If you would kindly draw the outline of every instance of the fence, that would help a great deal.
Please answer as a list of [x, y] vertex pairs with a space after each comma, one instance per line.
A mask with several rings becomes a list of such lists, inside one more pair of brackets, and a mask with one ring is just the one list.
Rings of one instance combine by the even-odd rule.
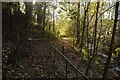
[[63, 44], [62, 51], [62, 52], [55, 47], [55, 46], [50, 43], [50, 51], [53, 56], [54, 61], [55, 65], [57, 65], [58, 66], [60, 70], [59, 70], [63, 75], [61, 76], [67, 79], [70, 78], [77, 78], [81, 79], [88, 80], [86, 76], [73, 65], [70, 61], [71, 60], [67, 60], [69, 59], [64, 55], [64, 46]]

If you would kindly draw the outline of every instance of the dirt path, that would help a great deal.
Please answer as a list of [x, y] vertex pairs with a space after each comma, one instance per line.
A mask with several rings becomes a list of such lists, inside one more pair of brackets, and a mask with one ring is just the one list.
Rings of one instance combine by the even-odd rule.
[[[58, 57], [56, 57], [56, 60], [60, 61], [59, 62], [55, 64], [53, 55], [51, 55], [49, 46], [49, 38], [44, 36], [38, 36], [40, 35], [36, 33], [35, 35], [31, 33], [31, 36], [28, 38], [27, 42], [28, 42], [30, 47], [30, 51], [26, 57], [22, 56], [23, 57], [25, 57], [21, 60], [17, 62], [19, 63], [15, 64], [9, 65], [5, 63], [4, 65], [3, 63], [3, 78], [63, 78], [67, 77], [65, 75], [65, 71], [66, 70], [62, 70], [61, 69], [63, 66], [64, 68], [65, 69], [65, 59], [61, 58], [58, 53], [56, 56], [58, 55]], [[74, 50], [70, 48], [65, 44], [65, 55], [76, 67], [77, 63], [76, 62], [78, 61], [77, 52]], [[52, 40], [52, 43], [55, 45], [57, 45], [58, 50], [63, 51], [61, 50], [62, 44], [61, 46], [62, 42], [63, 41], [57, 40]], [[76, 73], [78, 72], [74, 71], [74, 68], [69, 65], [68, 64], [69, 77], [74, 77], [75, 73]], [[22, 54], [21, 50], [23, 50], [23, 47], [20, 51]], [[72, 72], [72, 73], [69, 72], [73, 71]]]
[[35, 77], [39, 78], [42, 77], [51, 78], [55, 76], [54, 73], [54, 69], [57, 69], [54, 64], [52, 57], [49, 52], [49, 47], [48, 43], [49, 44], [47, 40], [49, 39], [46, 38], [40, 38], [37, 40], [35, 39], [31, 39], [31, 46], [32, 44], [31, 51], [32, 49], [31, 54], [29, 57], [30, 58], [27, 58], [24, 65], [26, 67], [23, 69], [27, 69], [26, 73], [28, 76], [26, 77], [29, 77], [34, 78], [32, 77], [36, 78]]
[[53, 58], [54, 57], [50, 54], [49, 47], [49, 41], [47, 40], [50, 40], [46, 37], [41, 37], [37, 38], [29, 38], [28, 41], [30, 44], [31, 45], [30, 52], [27, 57], [26, 57], [20, 61], [19, 62], [16, 66], [16, 64], [12, 65], [3, 64], [4, 74], [3, 73], [3, 78], [53, 78], [57, 77], [57, 78], [61, 77], [61, 75], [60, 77], [61, 73], [59, 73], [59, 69], [58, 68], [55, 64]]
[[[62, 52], [63, 52], [62, 49], [64, 44], [64, 54], [73, 65], [77, 68], [78, 68], [79, 60], [80, 62], [79, 55], [80, 53], [73, 48], [72, 46], [73, 45], [69, 43], [72, 42], [68, 39], [67, 39], [63, 38], [65, 39], [60, 39], [52, 41], [53, 44]], [[86, 68], [84, 64], [83, 65], [84, 62], [80, 64], [79, 70], [83, 73], [84, 73]], [[70, 70], [75, 72], [73, 73], [78, 73], [76, 71], [72, 70]], [[64, 60], [64, 59], [63, 58], [63, 60]], [[79, 75], [80, 75], [80, 74], [79, 73]]]

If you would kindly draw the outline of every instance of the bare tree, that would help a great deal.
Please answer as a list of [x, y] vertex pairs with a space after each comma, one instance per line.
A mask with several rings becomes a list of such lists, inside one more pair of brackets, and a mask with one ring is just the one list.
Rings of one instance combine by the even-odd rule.
[[77, 38], [76, 45], [79, 43], [80, 39], [80, 2], [78, 2], [77, 6], [78, 4], [78, 6], [77, 19]]
[[44, 4], [44, 12], [43, 23], [43, 30], [44, 30], [46, 25], [45, 25], [46, 13], [46, 1]]
[[[82, 35], [80, 47], [80, 54], [81, 54], [83, 46], [84, 36], [85, 29], [86, 25], [86, 17], [90, 3], [90, 1], [87, 5], [87, 8], [85, 9], [84, 16], [84, 20], [83, 24]], [[85, 6], [86, 6], [86, 5], [85, 4]]]
[[86, 75], [87, 76], [89, 72], [89, 70], [91, 66], [92, 61], [93, 61], [96, 49], [96, 41], [97, 29], [97, 25], [98, 21], [97, 17], [98, 17], [99, 6], [100, 2], [97, 2], [96, 12], [97, 10], [96, 15], [96, 17], [94, 30], [94, 38], [93, 36], [94, 43], [94, 47], [92, 55], [89, 60], [88, 63], [88, 65], [85, 73]]
[[115, 15], [114, 24], [113, 31], [112, 35], [111, 42], [108, 54], [107, 62], [106, 62], [103, 74], [103, 80], [106, 80], [108, 70], [111, 59], [112, 55], [113, 47], [114, 42], [116, 33], [116, 29], [117, 23], [118, 14], [119, 2], [116, 2], [115, 9]]

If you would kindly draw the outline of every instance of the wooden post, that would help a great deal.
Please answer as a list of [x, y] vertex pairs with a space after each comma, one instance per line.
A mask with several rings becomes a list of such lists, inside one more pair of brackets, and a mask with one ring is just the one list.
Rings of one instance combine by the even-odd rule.
[[[56, 64], [55, 59], [55, 49], [53, 47], [54, 51], [53, 49], [54, 60], [54, 69], [55, 67]], [[54, 70], [54, 78], [56, 76], [55, 73], [56, 73], [55, 68]]]
[[67, 59], [66, 62], [66, 70], [65, 68], [66, 72], [66, 80], [67, 80]]
[[54, 51], [53, 53], [54, 55], [54, 65], [55, 63], [55, 49], [53, 47]]
[[64, 44], [63, 42], [62, 51], [64, 55]]

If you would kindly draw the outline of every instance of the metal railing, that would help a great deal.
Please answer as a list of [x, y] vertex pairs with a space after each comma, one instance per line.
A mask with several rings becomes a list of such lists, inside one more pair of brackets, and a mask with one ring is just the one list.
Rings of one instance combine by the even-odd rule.
[[[74, 75], [75, 73], [74, 77], [78, 76], [77, 77], [79, 76], [81, 78], [85, 80], [88, 80], [88, 78], [80, 71], [76, 68], [77, 67], [73, 65], [71, 61], [70, 63], [70, 59], [69, 61], [68, 59], [64, 54], [64, 46], [63, 44], [62, 51], [62, 52], [55, 47], [55, 46], [50, 43], [50, 50], [54, 58], [54, 61], [56, 65], [58, 62], [58, 65], [64, 67], [65, 71], [64, 71], [66, 79], [68, 78], [68, 73], [69, 75], [71, 71]], [[70, 69], [70, 67], [71, 67], [71, 68]], [[71, 73], [71, 75], [72, 75], [72, 74]]]

